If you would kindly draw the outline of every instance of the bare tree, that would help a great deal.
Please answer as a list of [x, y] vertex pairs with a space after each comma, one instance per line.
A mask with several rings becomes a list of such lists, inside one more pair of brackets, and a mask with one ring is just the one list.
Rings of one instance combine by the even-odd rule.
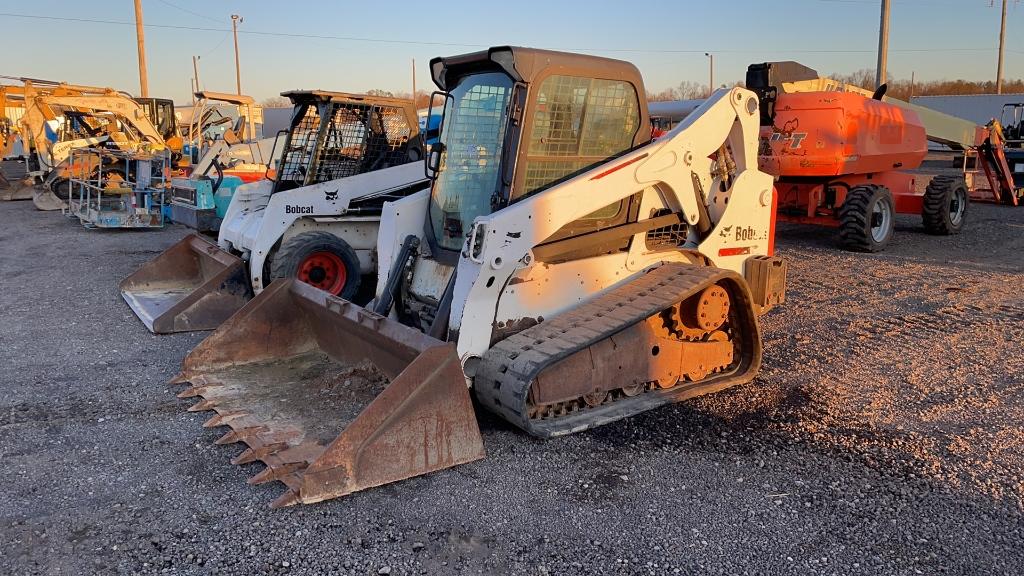
[[279, 96], [271, 97], [261, 101], [261, 106], [265, 108], [289, 108], [292, 106], [291, 101], [287, 98]]

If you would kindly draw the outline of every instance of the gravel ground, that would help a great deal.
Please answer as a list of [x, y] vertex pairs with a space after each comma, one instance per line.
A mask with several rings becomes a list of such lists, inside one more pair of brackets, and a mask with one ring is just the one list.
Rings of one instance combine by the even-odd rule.
[[56, 214], [37, 213], [29, 202], [0, 204], [0, 445], [5, 495], [0, 501], [0, 574], [596, 574], [1020, 574], [1024, 563], [1024, 357], [1019, 349], [1024, 339], [1024, 210], [974, 204], [967, 230], [958, 237], [939, 238], [923, 235], [917, 219], [901, 219], [891, 249], [877, 256], [839, 252], [827, 230], [781, 226], [777, 246], [790, 265], [789, 303], [765, 317], [765, 364], [759, 378], [750, 384], [570, 437], [539, 442], [481, 414], [486, 460], [315, 505], [269, 510], [266, 505], [281, 492], [281, 484], [249, 486], [244, 482], [263, 466], [228, 464], [241, 447], [213, 445], [224, 430], [200, 428], [209, 413], [188, 413], [167, 382], [201, 334], [152, 336], [118, 297], [116, 282], [187, 233], [178, 226], [158, 232], [90, 232]]

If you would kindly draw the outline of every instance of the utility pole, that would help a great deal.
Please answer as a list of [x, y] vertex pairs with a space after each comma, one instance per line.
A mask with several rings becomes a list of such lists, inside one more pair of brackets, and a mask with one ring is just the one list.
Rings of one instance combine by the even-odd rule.
[[236, 69], [236, 91], [238, 95], [242, 95], [240, 79], [240, 70], [239, 55], [237, 31], [237, 24], [243, 22], [242, 17], [233, 13], [231, 16], [234, 40], [235, 61]]
[[714, 63], [713, 54], [705, 52], [705, 56], [709, 57], [709, 87], [708, 98], [712, 95], [714, 91]]
[[416, 81], [416, 74], [415, 58], [412, 59], [412, 100], [415, 107], [417, 95], [416, 94], [417, 90]]
[[998, 60], [997, 68], [996, 91], [997, 94], [1002, 94], [1002, 88], [1004, 65], [1004, 56], [1005, 36], [1006, 26], [1007, 0], [1002, 0], [1002, 9], [1000, 30]]
[[889, 30], [889, 20], [890, 0], [882, 0], [881, 5], [881, 15], [878, 54], [878, 60], [876, 70], [876, 88], [886, 82], [888, 42]]
[[143, 12], [141, 0], [134, 0], [137, 41], [138, 60], [141, 97], [145, 98], [148, 97], [148, 81], [144, 40]]
[[192, 56], [192, 60], [194, 71], [195, 87], [195, 91], [201, 91], [200, 77], [198, 71], [198, 60], [202, 58], [199, 56]]
[[911, 81], [910, 86], [910, 93], [909, 98], [911, 101], [914, 96], [915, 82], [915, 72], [917, 71], [912, 71]]

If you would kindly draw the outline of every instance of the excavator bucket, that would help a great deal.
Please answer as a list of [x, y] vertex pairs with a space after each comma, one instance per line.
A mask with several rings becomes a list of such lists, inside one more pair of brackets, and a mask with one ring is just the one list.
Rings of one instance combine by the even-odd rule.
[[25, 200], [33, 198], [34, 189], [34, 181], [30, 178], [24, 178], [13, 180], [7, 180], [0, 176], [0, 201], [19, 200]]
[[61, 199], [52, 192], [44, 187], [40, 187], [32, 189], [30, 196], [33, 201], [33, 203], [38, 210], [45, 211], [54, 211], [61, 210], [67, 207], [67, 202]]
[[26, 175], [26, 169], [24, 163], [11, 160], [2, 160], [0, 163], [0, 201], [21, 200], [31, 199], [33, 195], [34, 182], [32, 178]]
[[216, 412], [204, 427], [227, 426], [231, 428], [217, 443], [244, 442], [248, 447], [231, 462], [241, 464], [261, 460], [267, 467], [249, 480], [252, 484], [280, 480], [288, 490], [271, 504], [275, 507], [320, 501], [480, 459], [485, 454], [467, 384], [454, 343], [446, 343], [301, 282], [278, 279], [194, 349], [184, 360], [182, 373], [172, 382], [192, 384], [178, 396], [202, 398], [190, 411], [212, 410]]
[[121, 294], [131, 308], [151, 332], [161, 334], [166, 333], [214, 329], [238, 311], [251, 297], [245, 266], [241, 259], [194, 233], [173, 245], [120, 283]]

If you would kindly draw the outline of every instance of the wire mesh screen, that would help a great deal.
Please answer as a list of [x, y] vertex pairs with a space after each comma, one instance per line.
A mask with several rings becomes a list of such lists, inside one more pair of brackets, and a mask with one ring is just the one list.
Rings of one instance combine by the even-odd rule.
[[318, 154], [313, 171], [312, 183], [328, 181], [406, 163], [411, 160], [406, 149], [411, 132], [411, 128], [399, 108], [351, 103], [334, 103], [332, 107], [332, 114], [322, 146]]
[[442, 169], [434, 188], [431, 216], [435, 237], [443, 248], [454, 250], [461, 248], [464, 237], [477, 216], [490, 213], [492, 198], [498, 184], [502, 148], [507, 116], [506, 110], [512, 90], [512, 82], [506, 75], [497, 73], [478, 74], [460, 84], [448, 102], [449, 110], [442, 135], [444, 146]]
[[547, 78], [541, 84], [529, 142], [524, 194], [539, 190], [569, 175], [631, 148], [640, 120], [636, 91], [631, 84], [621, 81], [555, 75]]
[[[683, 245], [686, 241], [688, 229], [686, 225], [682, 223], [678, 223], [667, 226], [650, 230], [646, 234], [645, 241], [646, 247], [650, 250], [668, 247], [675, 247]], [[667, 215], [673, 212], [669, 209], [659, 209], [652, 214], [651, 218]]]
[[305, 185], [309, 165], [315, 149], [320, 121], [319, 111], [316, 105], [310, 104], [296, 110], [296, 113], [301, 115], [293, 124], [279, 170], [279, 189], [289, 189]]

